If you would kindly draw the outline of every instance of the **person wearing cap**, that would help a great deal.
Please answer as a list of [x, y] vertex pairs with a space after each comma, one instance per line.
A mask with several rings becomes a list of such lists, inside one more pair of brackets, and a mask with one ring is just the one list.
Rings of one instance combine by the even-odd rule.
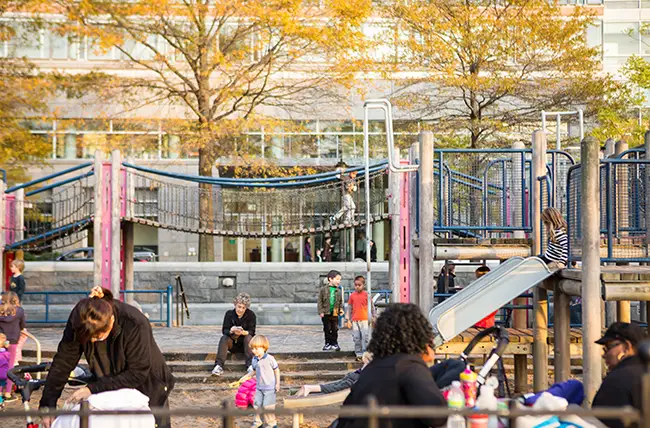
[[[645, 335], [641, 327], [637, 325], [623, 322], [615, 322], [607, 330], [603, 336], [596, 343], [603, 346], [603, 358], [609, 372], [603, 381], [593, 400], [592, 407], [622, 407], [628, 405], [641, 411], [641, 378], [645, 371], [644, 367], [637, 353], [637, 347], [640, 342], [645, 339]], [[602, 419], [601, 421], [610, 428], [621, 428], [625, 426], [621, 419]]]

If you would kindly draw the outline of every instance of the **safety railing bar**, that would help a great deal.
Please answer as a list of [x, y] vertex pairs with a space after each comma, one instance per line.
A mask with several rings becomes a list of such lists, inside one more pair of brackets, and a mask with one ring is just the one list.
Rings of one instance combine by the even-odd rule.
[[93, 162], [87, 162], [67, 169], [62, 171], [58, 172], [21, 184], [11, 187], [5, 190], [5, 193], [12, 193], [20, 189], [24, 189], [67, 174], [76, 171], [93, 165]]
[[48, 190], [56, 188], [94, 175], [94, 171], [92, 170], [83, 174], [58, 182], [42, 187], [26, 193], [25, 194], [26, 197], [32, 196], [43, 192]]

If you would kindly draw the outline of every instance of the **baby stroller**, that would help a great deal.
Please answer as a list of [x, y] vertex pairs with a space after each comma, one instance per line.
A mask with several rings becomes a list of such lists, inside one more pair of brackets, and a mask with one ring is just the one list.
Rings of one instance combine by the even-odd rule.
[[469, 363], [469, 356], [478, 343], [484, 338], [490, 336], [494, 337], [495, 345], [488, 355], [486, 360], [478, 375], [477, 380], [480, 392], [480, 386], [484, 384], [496, 365], [498, 386], [494, 391], [501, 397], [511, 397], [511, 392], [507, 380], [504, 366], [502, 356], [509, 342], [509, 335], [507, 329], [501, 326], [493, 326], [479, 331], [466, 347], [460, 355], [460, 359], [464, 364], [465, 368]]
[[[41, 363], [41, 364], [29, 366], [18, 366], [10, 369], [6, 376], [15, 384], [16, 391], [20, 394], [25, 412], [30, 410], [30, 404], [31, 394], [39, 389], [44, 385], [46, 381], [42, 379], [33, 379], [31, 375], [33, 373], [47, 372], [50, 369], [51, 363]], [[81, 387], [86, 386], [92, 377], [89, 371], [78, 365], [68, 378], [68, 385], [74, 387]], [[34, 422], [30, 416], [26, 416], [26, 428], [38, 428], [39, 424]]]

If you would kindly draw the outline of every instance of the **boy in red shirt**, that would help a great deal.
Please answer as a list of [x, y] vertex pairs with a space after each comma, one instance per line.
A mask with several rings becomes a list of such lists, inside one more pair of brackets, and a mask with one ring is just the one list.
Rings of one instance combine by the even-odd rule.
[[356, 357], [358, 361], [361, 361], [363, 355], [367, 348], [368, 340], [369, 323], [368, 304], [368, 294], [365, 290], [365, 279], [362, 275], [354, 278], [354, 285], [355, 291], [350, 294], [348, 304], [346, 311], [346, 319], [347, 327], [352, 329]]
[[[489, 328], [495, 326], [495, 316], [498, 311], [497, 310], [487, 316], [478, 322], [476, 323], [474, 327], [479, 328]], [[490, 268], [487, 266], [480, 266], [476, 269], [475, 274], [476, 278], [478, 279], [483, 276], [490, 272]]]

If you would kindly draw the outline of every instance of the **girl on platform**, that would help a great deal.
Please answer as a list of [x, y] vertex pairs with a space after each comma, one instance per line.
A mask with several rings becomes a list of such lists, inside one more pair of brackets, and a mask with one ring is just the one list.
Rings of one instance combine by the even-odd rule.
[[568, 247], [567, 224], [560, 211], [553, 207], [548, 207], [542, 211], [541, 218], [543, 223], [549, 237], [546, 250], [540, 258], [548, 264], [550, 269], [561, 269], [567, 266], [568, 258]]

